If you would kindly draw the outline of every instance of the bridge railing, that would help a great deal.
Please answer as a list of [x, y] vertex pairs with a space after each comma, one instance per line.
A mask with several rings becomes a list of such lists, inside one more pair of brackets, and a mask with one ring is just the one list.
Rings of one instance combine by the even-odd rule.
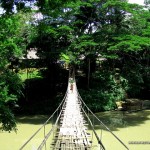
[[[69, 81], [70, 79], [69, 77], [68, 83], [68, 87], [65, 95], [62, 101], [58, 107], [55, 111], [47, 120], [31, 137], [27, 140], [19, 150], [24, 150], [24, 149], [34, 137], [38, 135], [37, 134], [43, 130], [44, 132], [44, 136], [42, 140], [39, 145], [35, 148], [38, 150], [42, 150], [44, 147], [46, 150], [47, 142], [50, 136], [54, 133], [60, 119], [60, 117], [62, 113], [64, 107], [66, 103], [67, 97], [70, 89], [69, 85]], [[76, 95], [78, 98], [79, 102], [81, 105], [82, 112], [83, 112], [87, 119], [90, 125], [98, 143], [100, 145], [100, 149], [103, 150], [105, 150], [105, 148], [102, 141], [102, 138], [99, 137], [95, 129], [94, 123], [91, 120], [89, 116], [89, 112], [99, 123], [99, 126], [103, 126], [103, 128], [109, 132], [123, 147], [128, 150], [128, 148], [111, 130], [95, 115], [88, 107], [84, 102], [81, 97], [77, 89], [75, 80], [74, 76], [70, 77], [74, 80], [74, 88]], [[55, 116], [57, 116], [57, 118], [51, 129], [48, 129], [48, 131], [46, 134], [46, 127], [49, 123], [54, 117]]]
[[[129, 149], [123, 141], [116, 135], [102, 122], [90, 109], [85, 103], [79, 93], [77, 89], [78, 97], [79, 101], [80, 101], [82, 106], [82, 110], [84, 113], [94, 133], [97, 141], [100, 146], [100, 148], [101, 150], [105, 150], [105, 148], [103, 144], [102, 139], [98, 135], [95, 129], [94, 124], [90, 118], [89, 115], [90, 112], [90, 116], [91, 114], [93, 118], [94, 117], [99, 123], [99, 127], [101, 126], [113, 136], [125, 149], [129, 150]], [[102, 134], [102, 130], [104, 129], [101, 129], [101, 134]], [[100, 136], [102, 137], [102, 135]]]
[[[39, 133], [40, 134], [40, 138], [41, 138], [41, 134], [43, 134], [43, 139], [41, 143], [42, 144], [35, 145], [35, 142], [34, 145], [31, 144], [30, 148], [34, 149], [38, 150], [42, 150], [44, 146], [46, 150], [46, 143], [48, 139], [52, 134], [53, 132], [54, 134], [52, 135], [56, 134], [54, 133], [57, 127], [58, 123], [59, 120], [63, 109], [62, 109], [65, 105], [67, 97], [68, 91], [69, 86], [68, 88], [67, 86], [67, 90], [63, 99], [57, 108], [54, 112], [45, 122], [30, 138], [23, 144], [19, 150], [24, 150], [25, 148], [29, 149], [29, 147], [26, 146], [30, 144], [29, 143], [35, 138], [39, 138], [37, 137]], [[54, 124], [53, 123], [51, 128], [52, 129], [46, 129], [46, 127], [49, 128], [49, 126], [47, 126], [51, 123], [50, 122], [54, 123], [53, 122], [54, 118], [56, 118], [57, 116], [57, 118]], [[44, 133], [41, 133], [42, 132]]]

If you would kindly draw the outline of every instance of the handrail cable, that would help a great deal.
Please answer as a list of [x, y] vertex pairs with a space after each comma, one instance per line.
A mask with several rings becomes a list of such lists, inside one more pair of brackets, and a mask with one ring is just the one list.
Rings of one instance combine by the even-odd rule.
[[[79, 92], [78, 93], [78, 89], [76, 88], [78, 96], [80, 100], [84, 105], [87, 109], [89, 111], [90, 111], [91, 114], [104, 126], [116, 139], [128, 150], [130, 149], [124, 144], [122, 140], [117, 137], [106, 125], [94, 114], [85, 103], [82, 98]], [[73, 77], [74, 78], [75, 84], [76, 85], [75, 77], [75, 73]]]
[[[57, 120], [56, 120], [54, 125], [52, 129], [49, 131], [40, 145], [37, 150], [41, 150], [49, 137], [56, 126], [57, 125], [62, 113], [63, 109], [61, 109], [61, 110], [58, 117], [57, 116]], [[65, 104], [64, 102], [63, 106]]]
[[91, 114], [104, 126], [116, 139], [128, 150], [130, 149], [122, 142], [122, 140], [117, 137], [105, 124], [93, 113], [85, 103], [80, 95], [78, 91], [77, 90], [78, 94], [78, 95], [81, 101], [85, 106], [88, 110], [88, 112], [89, 110]]
[[45, 122], [32, 136], [25, 142], [19, 150], [22, 150], [33, 138], [33, 136], [34, 138], [36, 134], [43, 128], [54, 115], [59, 109], [64, 102], [65, 102], [68, 91], [68, 87], [67, 90], [63, 99], [57, 108], [54, 112]]
[[[46, 141], [47, 141], [51, 134], [54, 130], [54, 129], [57, 125], [63, 111], [63, 109], [66, 103], [68, 94], [70, 78], [74, 78], [73, 79], [76, 87], [75, 75], [74, 68], [73, 70], [72, 77], [69, 76], [71, 76], [70, 71], [69, 69], [69, 72], [68, 85], [65, 95], [63, 99], [57, 108], [54, 112], [45, 122], [31, 137], [27, 140], [19, 150], [22, 150], [35, 136], [40, 130], [44, 127], [45, 130], [45, 125], [47, 125], [50, 120], [55, 114], [56, 112], [60, 111], [59, 115], [56, 120], [55, 123], [49, 132], [45, 135], [45, 132], [44, 134], [44, 138], [37, 150], [41, 150], [43, 147], [45, 143], [46, 146]], [[113, 132], [99, 119], [89, 108], [85, 103], [79, 93], [77, 87], [76, 88], [76, 89], [78, 100], [81, 104], [83, 104], [83, 106], [81, 106], [81, 108], [88, 120], [96, 137], [98, 142], [100, 145], [102, 149], [103, 150], [105, 150], [105, 148], [95, 130], [92, 122], [90, 118], [86, 112], [83, 107], [84, 107], [88, 110], [88, 114], [90, 112], [100, 123], [102, 125], [119, 141], [127, 150], [129, 150], [129, 149]]]
[[81, 108], [82, 110], [86, 116], [91, 126], [96, 138], [97, 138], [97, 140], [100, 145], [103, 149], [104, 150], [105, 150], [105, 148], [97, 134], [94, 128], [93, 124], [91, 120], [83, 108], [82, 106]]
[[[100, 145], [100, 148], [101, 146], [102, 150], [105, 150], [105, 148], [103, 144], [97, 134], [95, 130], [92, 122], [88, 115], [89, 115], [89, 111], [91, 112], [89, 108], [88, 113], [88, 114], [86, 113], [82, 105], [81, 107], [82, 111], [83, 111], [87, 118], [91, 126], [97, 140]], [[74, 75], [75, 86], [77, 91], [78, 96], [80, 96], [81, 97], [77, 89], [75, 77]], [[81, 101], [82, 98], [77, 100], [82, 103], [83, 100]], [[88, 106], [84, 105], [85, 106], [87, 107]]]

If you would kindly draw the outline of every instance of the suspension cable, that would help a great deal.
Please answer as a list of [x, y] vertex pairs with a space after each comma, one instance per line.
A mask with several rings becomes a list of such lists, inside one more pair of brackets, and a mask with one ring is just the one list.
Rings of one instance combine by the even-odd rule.
[[78, 91], [77, 90], [79, 98], [83, 104], [84, 104], [88, 111], [90, 111], [91, 114], [104, 126], [116, 139], [128, 150], [130, 149], [124, 144], [122, 140], [117, 137], [106, 125], [94, 114], [85, 103], [80, 95]]
[[[45, 127], [45, 126], [55, 114], [58, 110], [59, 112], [59, 108], [61, 108], [61, 111], [63, 107], [65, 103], [67, 97], [69, 86], [69, 84], [68, 84], [67, 89], [65, 95], [63, 99], [57, 108], [54, 112], [45, 122], [32, 136], [23, 144], [19, 150], [23, 150], [24, 147], [38, 134], [36, 133], [39, 133], [42, 128]], [[68, 79], [68, 83], [69, 83], [69, 77]], [[53, 128], [49, 131], [51, 132], [51, 131]], [[61, 107], [62, 105], [62, 108]]]
[[[70, 73], [70, 69], [69, 72], [68, 85], [67, 90], [63, 99], [57, 108], [54, 112], [46, 121], [33, 135], [29, 138], [19, 150], [22, 150], [33, 138], [44, 126], [45, 129], [45, 126], [55, 114], [56, 112], [60, 111], [59, 115], [56, 120], [54, 125], [44, 138], [42, 142], [38, 148], [38, 150], [41, 150], [51, 134], [54, 130], [54, 129], [58, 123], [58, 122], [60, 118], [64, 107], [66, 103], [66, 101], [68, 97], [69, 84], [70, 76], [71, 76]], [[89, 108], [85, 103], [80, 95], [76, 86], [75, 75], [75, 73], [73, 73], [72, 76], [73, 79], [75, 84], [77, 94], [80, 105], [83, 104], [83, 106], [81, 106], [81, 108], [88, 120], [96, 137], [98, 142], [100, 145], [102, 149], [103, 150], [105, 150], [105, 148], [95, 130], [92, 122], [90, 118], [86, 112], [85, 111], [83, 107], [86, 107], [87, 111], [88, 109], [88, 113], [90, 112], [100, 123], [102, 125], [119, 141], [127, 150], [129, 150], [129, 149], [115, 134], [100, 120]]]
[[[83, 103], [85, 107], [86, 107], [89, 112], [90, 110], [90, 112], [100, 123], [101, 124], [115, 137], [127, 150], [129, 150], [129, 148], [124, 144], [122, 140], [117, 137], [106, 125], [94, 114], [85, 103], [79, 93], [77, 88], [76, 88], [78, 96], [81, 102], [82, 103]], [[73, 77], [74, 78], [74, 82], [75, 80], [75, 73]], [[76, 82], [75, 81], [75, 86], [76, 86]]]
[[92, 122], [88, 115], [83, 108], [82, 106], [81, 108], [82, 110], [86, 116], [91, 126], [96, 138], [97, 138], [97, 140], [103, 150], [105, 150], [105, 148], [97, 134], [95, 130]]
[[[49, 121], [59, 109], [60, 108], [62, 104], [64, 104], [65, 101], [67, 96], [68, 91], [66, 91], [66, 93], [63, 99], [60, 104], [54, 112], [45, 122], [32, 136], [27, 140], [19, 150], [21, 150], [34, 138], [32, 137], [36, 137], [34, 136], [38, 134], [36, 133], [40, 133], [39, 132]], [[67, 87], [67, 89], [68, 89], [68, 88]]]
[[[54, 129], [58, 123], [59, 119], [60, 119], [63, 109], [61, 109], [61, 110], [58, 117], [57, 118], [57, 119], [53, 127], [48, 133], [45, 137], [41, 144], [40, 145], [37, 150], [41, 150], [48, 139]], [[65, 105], [65, 104], [66, 103], [62, 104]]]

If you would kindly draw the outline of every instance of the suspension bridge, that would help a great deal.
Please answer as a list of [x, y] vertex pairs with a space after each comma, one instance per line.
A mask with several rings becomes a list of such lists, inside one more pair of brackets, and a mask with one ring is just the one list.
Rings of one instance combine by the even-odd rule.
[[[96, 119], [99, 124], [112, 135], [115, 139], [117, 141], [121, 144], [122, 148], [118, 148], [121, 149], [129, 149], [104, 123], [92, 112], [84, 102], [81, 97], [77, 89], [76, 82], [74, 77], [69, 77], [67, 90], [65, 95], [62, 101], [58, 107], [55, 111], [41, 127], [25, 142], [19, 150], [73, 150], [92, 150], [96, 149], [105, 150], [105, 146], [102, 141], [102, 135], [99, 136], [96, 131], [94, 127], [94, 123], [92, 121], [91, 117]], [[28, 146], [32, 140], [37, 138], [36, 136], [41, 132], [43, 132], [43, 139], [37, 144], [33, 146]], [[49, 124], [52, 119], [53, 121], [55, 117], [56, 118], [52, 125], [51, 129], [46, 129], [46, 126]], [[88, 133], [88, 127], [92, 128], [92, 133]], [[95, 138], [97, 141], [95, 146], [93, 140]]]

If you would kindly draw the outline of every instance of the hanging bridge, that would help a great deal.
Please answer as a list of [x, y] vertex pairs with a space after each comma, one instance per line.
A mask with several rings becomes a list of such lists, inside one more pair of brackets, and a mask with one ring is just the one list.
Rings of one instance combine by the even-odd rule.
[[[84, 102], [81, 97], [77, 89], [76, 82], [74, 77], [71, 78], [69, 77], [67, 90], [65, 95], [62, 101], [58, 107], [55, 111], [41, 127], [25, 142], [19, 150], [73, 150], [92, 150], [96, 149], [105, 150], [105, 146], [102, 141], [102, 135], [99, 136], [96, 131], [94, 127], [94, 124], [91, 118], [91, 116], [107, 131], [114, 137], [116, 141], [120, 143], [121, 148], [118, 149], [128, 149], [128, 148], [110, 129], [92, 112]], [[30, 144], [31, 140], [32, 141], [38, 137], [36, 137], [41, 131], [43, 135], [43, 139], [41, 139], [39, 143], [34, 142], [34, 144]], [[51, 122], [53, 122], [53, 124], [51, 128], [47, 127], [47, 125]], [[88, 133], [88, 126], [92, 129], [92, 133]], [[97, 143], [96, 145], [94, 144], [93, 139], [96, 139]], [[54, 120], [56, 117], [55, 122]]]

